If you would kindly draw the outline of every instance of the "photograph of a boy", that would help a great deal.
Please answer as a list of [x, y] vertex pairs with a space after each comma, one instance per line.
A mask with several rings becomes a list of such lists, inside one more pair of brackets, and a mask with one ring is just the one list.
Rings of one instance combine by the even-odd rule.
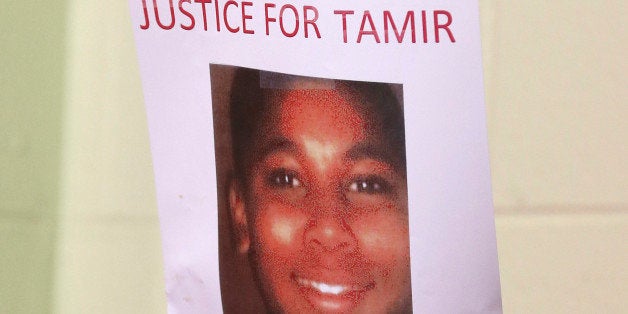
[[[224, 295], [235, 293], [240, 286], [251, 285], [258, 291], [263, 303], [256, 311], [274, 313], [412, 313], [404, 124], [400, 85], [303, 77], [244, 68], [211, 65], [210, 71], [218, 70], [231, 72], [222, 97], [213, 96], [217, 168], [221, 207], [219, 211], [228, 223], [220, 227], [221, 241], [229, 244], [221, 245], [221, 286], [226, 314], [237, 297]], [[240, 255], [251, 274], [249, 282], [232, 273], [242, 272], [241, 267], [222, 256]], [[212, 87], [220, 85], [215, 79], [212, 75]], [[227, 281], [237, 277], [240, 282]]]

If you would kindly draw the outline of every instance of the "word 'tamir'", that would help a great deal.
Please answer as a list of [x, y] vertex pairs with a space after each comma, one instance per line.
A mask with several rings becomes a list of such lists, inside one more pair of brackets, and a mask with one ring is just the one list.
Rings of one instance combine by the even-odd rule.
[[[407, 11], [403, 19], [395, 18], [391, 12], [387, 10], [382, 12], [381, 19], [374, 18], [370, 10], [363, 11], [361, 18], [352, 10], [335, 10], [334, 14], [339, 15], [342, 21], [343, 37], [343, 42], [348, 43], [350, 34], [355, 42], [360, 43], [366, 38], [370, 38], [377, 43], [381, 43], [383, 34], [383, 42], [388, 43], [395, 39], [398, 43], [407, 42], [406, 31], [408, 31], [411, 43], [416, 43], [418, 30], [420, 31], [423, 43], [429, 43], [429, 30], [432, 30], [433, 36], [433, 41], [437, 43], [441, 43], [441, 33], [445, 34], [451, 43], [456, 43], [451, 27], [453, 20], [451, 13], [445, 10], [434, 10], [430, 15], [428, 21], [428, 11], [425, 10], [419, 11], [421, 21], [417, 23], [417, 13], [414, 11]], [[355, 29], [359, 22], [359, 29]], [[394, 35], [394, 39], [390, 38]]]

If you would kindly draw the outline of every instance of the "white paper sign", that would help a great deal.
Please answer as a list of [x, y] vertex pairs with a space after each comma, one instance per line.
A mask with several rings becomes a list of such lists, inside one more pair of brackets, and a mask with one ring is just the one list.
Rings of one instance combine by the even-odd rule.
[[150, 131], [164, 252], [169, 313], [411, 313], [501, 313], [501, 304], [484, 109], [478, 6], [477, 1], [347, 1], [337, 2], [186, 0], [129, 0], [135, 33]]

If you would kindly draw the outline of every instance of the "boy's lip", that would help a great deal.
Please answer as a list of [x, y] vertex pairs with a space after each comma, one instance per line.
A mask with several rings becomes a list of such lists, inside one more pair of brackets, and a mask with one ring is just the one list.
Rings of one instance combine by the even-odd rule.
[[318, 281], [301, 277], [297, 277], [296, 275], [292, 277], [294, 281], [296, 281], [299, 286], [312, 289], [324, 295], [340, 295], [351, 292], [360, 291], [366, 291], [371, 289], [375, 286], [373, 282], [359, 283], [353, 283], [349, 284], [345, 283], [335, 283], [323, 281]]
[[330, 276], [322, 276], [325, 278], [314, 277], [310, 277], [306, 275], [299, 275], [292, 273], [291, 278], [297, 285], [301, 293], [312, 306], [323, 311], [338, 312], [346, 312], [357, 305], [358, 302], [363, 298], [365, 293], [375, 288], [375, 282], [371, 280], [356, 280], [343, 274], [330, 274]]

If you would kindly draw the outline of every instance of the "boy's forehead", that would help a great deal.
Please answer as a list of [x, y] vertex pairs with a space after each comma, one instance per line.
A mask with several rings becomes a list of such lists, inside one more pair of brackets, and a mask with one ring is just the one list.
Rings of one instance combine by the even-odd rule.
[[[273, 91], [270, 95], [269, 100], [273, 109], [268, 122], [272, 122], [270, 127], [283, 131], [305, 131], [319, 133], [341, 133], [345, 131], [352, 133], [358, 133], [363, 136], [368, 132], [367, 128], [372, 127], [374, 121], [368, 122], [375, 117], [367, 117], [356, 99], [351, 95], [336, 89], [326, 90], [310, 90], [296, 89], [294, 90], [287, 90]], [[315, 128], [309, 130], [306, 128]]]
[[[322, 116], [332, 116], [337, 108], [342, 108], [343, 112], [353, 114], [362, 118], [369, 116], [368, 119], [375, 120], [379, 119], [374, 113], [374, 106], [371, 100], [366, 98], [357, 91], [340, 84], [336, 84], [327, 88], [301, 88], [300, 82], [294, 82], [294, 88], [266, 89], [264, 93], [267, 116], [271, 118], [279, 116], [287, 111], [291, 111], [298, 107], [312, 111], [323, 109]], [[305, 108], [306, 105], [315, 105], [309, 108]]]
[[352, 100], [343, 99], [341, 104], [331, 101], [334, 97], [321, 100], [321, 95], [333, 95], [340, 98], [345, 96], [335, 90], [283, 90], [274, 92], [273, 110], [266, 116], [263, 127], [258, 132], [257, 149], [267, 155], [273, 152], [282, 151], [299, 152], [311, 156], [315, 156], [322, 161], [328, 161], [333, 158], [341, 158], [354, 160], [365, 159], [374, 159], [391, 164], [395, 169], [399, 164], [400, 147], [396, 147], [384, 134], [382, 122], [375, 115], [366, 115], [363, 110], [357, 110], [356, 105]]

